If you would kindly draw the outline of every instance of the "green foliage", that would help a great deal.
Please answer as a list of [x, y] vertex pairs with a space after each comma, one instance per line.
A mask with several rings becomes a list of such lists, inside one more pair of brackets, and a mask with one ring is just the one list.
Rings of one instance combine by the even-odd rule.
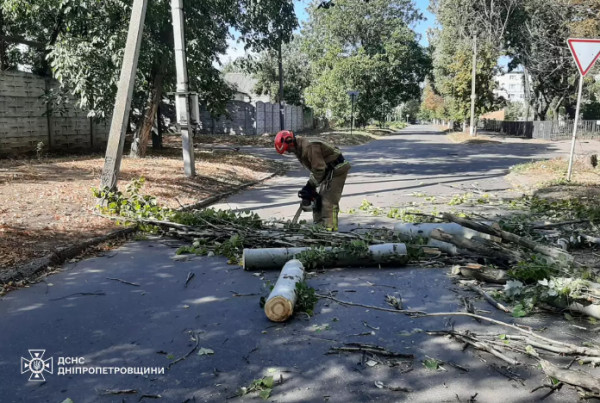
[[[310, 85], [310, 72], [307, 55], [301, 49], [301, 38], [294, 38], [290, 43], [282, 46], [282, 60], [284, 76], [283, 99], [287, 104], [296, 105], [304, 105], [304, 90]], [[241, 61], [244, 70], [253, 74], [254, 78], [258, 80], [254, 89], [257, 94], [269, 95], [272, 102], [279, 102], [279, 84], [278, 51], [275, 49], [262, 52], [257, 57], [249, 56], [250, 59]]]
[[240, 388], [238, 391], [238, 396], [244, 396], [247, 394], [254, 392], [259, 392], [259, 396], [264, 400], [266, 400], [270, 397], [272, 390], [274, 386], [274, 380], [272, 376], [268, 376], [253, 380], [249, 386]]
[[[112, 112], [131, 10], [131, 1], [63, 0], [6, 0], [1, 3], [6, 23], [16, 35], [42, 43], [42, 48], [31, 48], [24, 52], [36, 72], [51, 73], [64, 87], [77, 96], [81, 107], [89, 111], [91, 116], [102, 117]], [[209, 110], [215, 114], [223, 113], [225, 105], [231, 94], [215, 65], [220, 55], [226, 52], [230, 29], [237, 31], [246, 47], [258, 51], [276, 48], [280, 42], [288, 43], [297, 23], [292, 0], [268, 0], [257, 2], [253, 0], [216, 0], [205, 2], [193, 1], [185, 4], [185, 25], [187, 65], [191, 89], [198, 92]], [[173, 33], [169, 0], [156, 0], [148, 2], [135, 91], [132, 110], [142, 109], [149, 93], [160, 80], [168, 90], [174, 90], [175, 78], [174, 60]]]
[[347, 91], [354, 90], [360, 91], [355, 107], [356, 125], [364, 125], [371, 119], [384, 121], [386, 116], [392, 113], [393, 108], [406, 101], [420, 98], [419, 84], [429, 69], [429, 57], [419, 45], [417, 36], [408, 26], [419, 18], [411, 0], [399, 0], [392, 2], [385, 0], [374, 0], [367, 2], [360, 0], [337, 0], [334, 7], [318, 10], [316, 1], [309, 7], [309, 19], [303, 28], [304, 46], [309, 58], [313, 79], [305, 94], [306, 102], [318, 116], [326, 116], [335, 124], [343, 124], [350, 121], [352, 105]]
[[505, 120], [510, 121], [514, 121], [523, 120], [525, 112], [523, 102], [508, 102], [508, 103], [505, 109]]
[[297, 283], [295, 288], [296, 298], [296, 303], [294, 309], [295, 312], [306, 312], [309, 316], [313, 316], [315, 307], [318, 299], [315, 293], [315, 289], [309, 286], [306, 282], [302, 281]]
[[557, 270], [553, 265], [548, 263], [545, 259], [535, 255], [532, 255], [531, 257], [518, 263], [517, 265], [508, 271], [509, 276], [526, 284], [535, 284], [537, 281], [545, 279], [557, 274]]
[[262, 228], [263, 224], [261, 219], [258, 214], [247, 211], [238, 212], [229, 210], [217, 210], [210, 208], [207, 209], [197, 210], [191, 212], [185, 211], [174, 212], [171, 221], [185, 225], [203, 227], [210, 227], [210, 224], [233, 224], [249, 228]]
[[[96, 207], [101, 213], [121, 217], [136, 219], [144, 219], [167, 220], [173, 217], [173, 211], [159, 205], [155, 197], [147, 195], [141, 195], [140, 191], [145, 182], [145, 178], [142, 177], [131, 182], [126, 186], [126, 192], [116, 191], [110, 190], [108, 187], [101, 190], [96, 188], [92, 188], [93, 195], [97, 199], [98, 203]], [[145, 230], [154, 231], [154, 227], [141, 224], [140, 227]]]
[[358, 259], [367, 257], [370, 255], [369, 246], [366, 242], [355, 240], [327, 250], [325, 247], [312, 247], [296, 255], [295, 258], [301, 261], [303, 265], [306, 269], [311, 269], [326, 267], [329, 263], [337, 261], [337, 256], [352, 256]]

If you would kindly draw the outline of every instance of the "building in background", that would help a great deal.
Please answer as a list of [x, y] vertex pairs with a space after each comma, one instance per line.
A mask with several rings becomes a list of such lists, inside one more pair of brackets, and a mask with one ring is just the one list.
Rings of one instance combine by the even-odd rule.
[[494, 78], [498, 85], [494, 93], [498, 96], [504, 97], [508, 102], [516, 102], [525, 103], [525, 95], [524, 74], [521, 72], [513, 72], [497, 76]]

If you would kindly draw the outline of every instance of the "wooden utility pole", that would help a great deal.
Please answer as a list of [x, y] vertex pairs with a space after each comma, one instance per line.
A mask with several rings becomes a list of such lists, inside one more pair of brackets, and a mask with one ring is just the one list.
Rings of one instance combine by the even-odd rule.
[[471, 106], [470, 129], [470, 136], [476, 136], [475, 126], [474, 128], [475, 122], [475, 111], [476, 89], [476, 79], [477, 57], [477, 37], [475, 34], [473, 38], [474, 42], [473, 58], [472, 73], [472, 81], [471, 102]]
[[111, 189], [116, 189], [123, 151], [124, 142], [130, 109], [142, 36], [147, 5], [148, 0], [134, 0], [132, 10], [122, 66], [112, 118], [104, 165], [101, 178], [101, 188], [107, 187]]
[[180, 127], [182, 139], [182, 143], [184, 166], [184, 172], [187, 177], [191, 177], [195, 176], [195, 164], [193, 142], [190, 132], [191, 121], [190, 120], [190, 112], [187, 69], [185, 49], [183, 0], [171, 0], [171, 7], [174, 35], [175, 53], [175, 57], [177, 76], [177, 82], [175, 98], [177, 121]]

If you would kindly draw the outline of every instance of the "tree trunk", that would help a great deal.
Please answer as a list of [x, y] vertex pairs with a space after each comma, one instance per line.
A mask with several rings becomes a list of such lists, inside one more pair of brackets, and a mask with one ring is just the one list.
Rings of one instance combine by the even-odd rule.
[[161, 61], [161, 66], [154, 74], [153, 80], [141, 124], [134, 134], [130, 154], [131, 157], [141, 158], [145, 157], [148, 144], [157, 113], [158, 106], [162, 96], [163, 82], [164, 76], [163, 72], [165, 63]]
[[9, 68], [8, 57], [8, 42], [4, 39], [4, 35], [7, 34], [3, 15], [1, 7], [0, 9], [0, 71], [4, 71]]
[[156, 134], [153, 130], [152, 135], [152, 145], [153, 149], [162, 149], [162, 143], [163, 127], [161, 115], [160, 105], [160, 101], [159, 99], [159, 104], [157, 108], [156, 119]]

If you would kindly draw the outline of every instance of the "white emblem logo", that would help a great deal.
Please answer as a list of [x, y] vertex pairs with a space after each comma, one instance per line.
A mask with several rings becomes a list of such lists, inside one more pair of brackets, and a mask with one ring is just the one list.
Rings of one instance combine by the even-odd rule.
[[43, 358], [45, 351], [44, 349], [28, 349], [31, 358], [30, 360], [23, 357], [21, 357], [21, 375], [27, 372], [31, 372], [29, 379], [29, 381], [45, 381], [43, 374], [43, 372], [53, 373], [53, 359], [52, 357], [45, 360]]

